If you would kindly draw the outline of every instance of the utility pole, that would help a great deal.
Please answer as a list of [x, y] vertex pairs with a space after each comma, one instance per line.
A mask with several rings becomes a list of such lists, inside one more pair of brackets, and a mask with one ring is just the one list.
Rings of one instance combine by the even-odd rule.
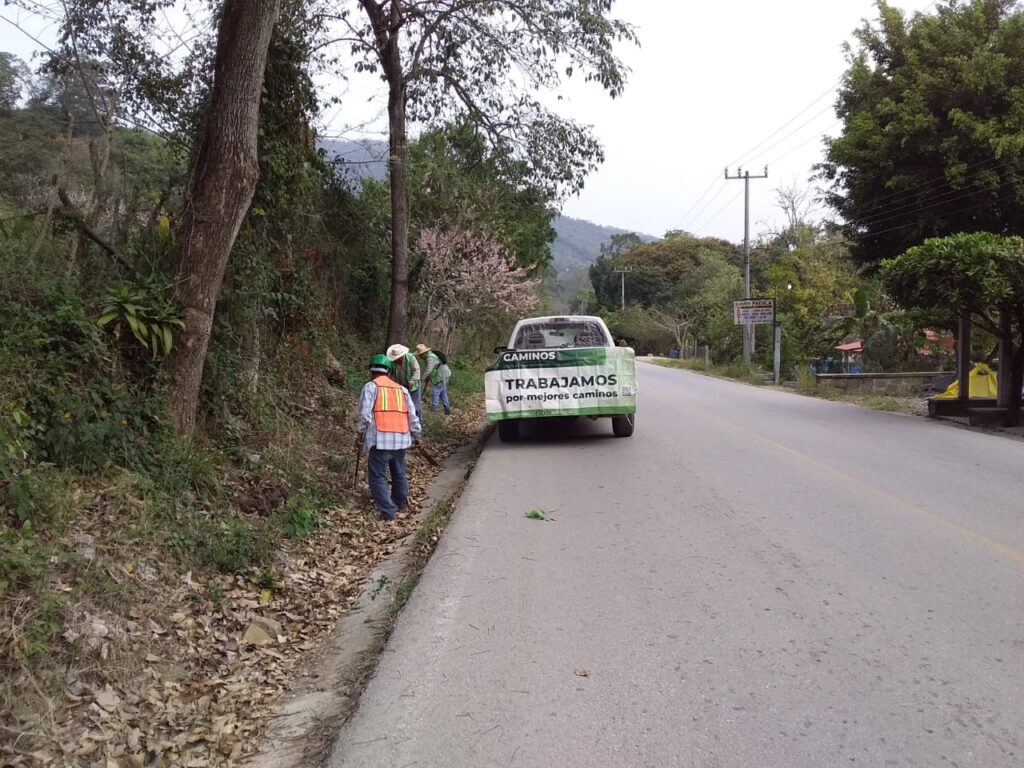
[[[768, 177], [766, 165], [763, 174], [751, 176], [750, 172], [737, 168], [736, 175], [730, 177], [728, 168], [725, 169], [725, 180], [732, 180], [743, 179], [745, 188], [744, 248], [743, 252], [744, 258], [744, 299], [750, 299], [750, 259], [749, 236], [749, 180], [754, 179], [763, 179]], [[753, 349], [754, 333], [754, 325], [745, 325], [743, 335], [743, 357], [744, 363], [749, 364]]]
[[620, 274], [621, 290], [621, 306], [620, 311], [624, 311], [625, 307], [624, 276], [627, 272], [631, 272], [633, 268], [619, 268], [612, 271]]

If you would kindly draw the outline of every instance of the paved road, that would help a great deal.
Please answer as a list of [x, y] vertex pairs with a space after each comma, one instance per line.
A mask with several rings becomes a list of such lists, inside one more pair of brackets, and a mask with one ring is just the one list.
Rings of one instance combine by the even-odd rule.
[[[482, 456], [458, 510], [399, 623], [357, 711], [337, 740], [330, 766], [556, 767], [830, 768], [836, 766], [1024, 766], [1024, 442], [644, 365], [637, 432], [632, 439], [612, 439], [608, 422], [589, 423], [519, 445], [490, 444]], [[553, 523], [524, 518], [533, 507], [552, 511]]]

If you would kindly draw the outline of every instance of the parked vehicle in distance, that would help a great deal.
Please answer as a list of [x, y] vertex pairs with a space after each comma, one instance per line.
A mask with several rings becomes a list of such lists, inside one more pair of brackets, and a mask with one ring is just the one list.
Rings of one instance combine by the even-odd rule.
[[615, 436], [628, 437], [634, 433], [637, 396], [635, 357], [633, 348], [616, 346], [613, 338], [603, 320], [596, 316], [570, 315], [527, 318], [519, 320], [511, 332], [507, 346], [496, 348], [497, 359], [485, 374], [486, 413], [488, 420], [497, 422], [500, 440], [508, 442], [518, 439], [521, 425], [525, 420], [552, 418], [611, 418]]

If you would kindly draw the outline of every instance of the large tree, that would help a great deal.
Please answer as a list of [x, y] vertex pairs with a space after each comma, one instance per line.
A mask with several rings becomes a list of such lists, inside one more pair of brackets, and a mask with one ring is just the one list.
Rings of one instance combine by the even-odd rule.
[[[598, 304], [610, 309], [620, 306], [622, 278], [615, 270], [625, 269], [625, 294], [627, 304], [635, 302], [647, 307], [665, 307], [676, 302], [682, 285], [688, 281], [693, 271], [703, 263], [708, 253], [714, 253], [728, 260], [739, 259], [739, 249], [734, 245], [718, 238], [698, 238], [687, 235], [680, 235], [646, 244], [628, 239], [636, 235], [614, 236], [608, 251], [602, 246], [602, 254], [589, 271]], [[632, 246], [622, 250], [614, 249], [615, 243]]]
[[600, 147], [587, 128], [555, 115], [533, 96], [537, 91], [554, 89], [577, 69], [586, 81], [595, 81], [614, 97], [623, 90], [626, 70], [613, 51], [614, 42], [636, 40], [631, 26], [608, 17], [614, 0], [351, 0], [354, 7], [344, 7], [338, 17], [348, 30], [343, 35], [358, 58], [357, 69], [379, 72], [388, 85], [389, 171], [391, 201], [392, 285], [387, 341], [400, 341], [405, 333], [409, 294], [409, 216], [406, 172], [408, 123], [413, 120], [427, 125], [466, 117], [482, 129], [492, 144], [528, 163], [532, 183], [553, 193], [579, 190], [584, 177], [602, 157]]
[[215, 308], [231, 249], [252, 200], [258, 177], [257, 144], [259, 109], [269, 45], [280, 7], [280, 0], [225, 0], [220, 12], [213, 84], [205, 117], [205, 123], [195, 155], [185, 209], [178, 228], [179, 253], [174, 268], [176, 296], [183, 308], [186, 325], [168, 363], [171, 376], [170, 408], [180, 434], [190, 435], [194, 428], [201, 379], [212, 328]]
[[5, 115], [14, 109], [20, 100], [22, 91], [28, 76], [28, 70], [24, 63], [16, 56], [7, 52], [0, 52], [0, 115]]
[[1006, 425], [1020, 424], [1021, 395], [1024, 384], [1024, 238], [979, 232], [930, 239], [883, 264], [883, 276], [892, 295], [905, 307], [929, 311], [941, 307], [970, 316], [976, 324], [1001, 340], [999, 367], [1000, 385], [1000, 405], [1008, 409]]
[[416, 241], [421, 230], [430, 228], [473, 232], [499, 242], [514, 255], [517, 265], [536, 275], [544, 270], [551, 261], [550, 245], [556, 234], [550, 223], [556, 214], [550, 195], [527, 182], [528, 170], [523, 164], [491, 149], [478, 129], [466, 122], [444, 126], [427, 132], [409, 146], [408, 182], [412, 236]]
[[926, 238], [959, 232], [988, 231], [1003, 234], [1024, 234], [1024, 111], [1020, 107], [1024, 81], [1024, 20], [1017, 0], [941, 0], [933, 13], [909, 16], [879, 0], [877, 20], [855, 31], [856, 46], [849, 49], [849, 66], [840, 88], [836, 108], [843, 125], [841, 136], [826, 140], [826, 160], [818, 167], [822, 178], [831, 184], [825, 198], [845, 222], [855, 258], [868, 265], [897, 255]]

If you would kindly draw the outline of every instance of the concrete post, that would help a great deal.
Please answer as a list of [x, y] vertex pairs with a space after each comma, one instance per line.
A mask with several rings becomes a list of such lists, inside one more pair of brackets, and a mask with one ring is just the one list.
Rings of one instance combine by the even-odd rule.
[[780, 385], [781, 363], [781, 344], [782, 330], [781, 323], [777, 322], [774, 325], [774, 361], [773, 359], [774, 381], [775, 385]]

